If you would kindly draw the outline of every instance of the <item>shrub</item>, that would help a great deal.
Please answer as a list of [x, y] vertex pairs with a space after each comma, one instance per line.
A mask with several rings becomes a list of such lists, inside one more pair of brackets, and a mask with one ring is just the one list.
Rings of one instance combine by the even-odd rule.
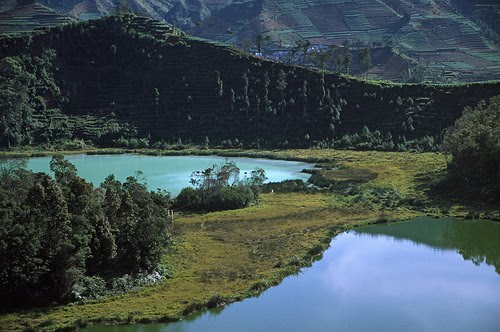
[[298, 180], [286, 180], [279, 182], [273, 182], [262, 185], [262, 191], [266, 193], [273, 192], [279, 193], [290, 192], [309, 192], [314, 191], [314, 188], [304, 182], [304, 181], [296, 179]]
[[222, 210], [230, 210], [242, 208], [247, 206], [255, 199], [254, 194], [251, 189], [247, 186], [236, 186], [232, 187], [224, 187], [217, 191], [208, 199], [206, 209], [211, 211]]
[[266, 179], [264, 170], [260, 169], [252, 171], [249, 179], [239, 180], [239, 169], [234, 163], [227, 163], [220, 165], [214, 165], [202, 171], [196, 171], [192, 173], [191, 182], [196, 188], [185, 188], [181, 190], [174, 203], [174, 208], [182, 210], [197, 211], [214, 211], [238, 209], [245, 207], [257, 199], [262, 184]]
[[221, 296], [217, 294], [211, 296], [207, 303], [207, 308], [214, 308], [224, 304], [225, 303], [225, 299]]
[[105, 280], [98, 276], [83, 276], [78, 282], [73, 285], [71, 293], [71, 297], [73, 300], [92, 299], [96, 299], [103, 295], [106, 291], [106, 284]]
[[88, 319], [86, 318], [79, 318], [75, 321], [74, 325], [77, 329], [81, 329], [87, 327], [88, 325]]
[[199, 310], [203, 309], [204, 306], [196, 301], [193, 301], [186, 306], [182, 313], [185, 316], [189, 315]]
[[255, 292], [260, 292], [270, 287], [270, 285], [267, 281], [263, 280], [261, 280], [256, 282], [250, 287], [250, 291]]
[[201, 196], [199, 191], [191, 187], [183, 188], [176, 198], [175, 204], [175, 208], [183, 210], [199, 210], [202, 204]]

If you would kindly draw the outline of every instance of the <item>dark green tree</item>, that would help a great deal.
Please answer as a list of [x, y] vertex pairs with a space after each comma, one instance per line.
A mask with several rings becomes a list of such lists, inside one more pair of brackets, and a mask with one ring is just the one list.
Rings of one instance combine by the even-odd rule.
[[30, 123], [26, 123], [31, 116], [34, 110], [30, 103], [30, 98], [32, 93], [30, 88], [33, 84], [35, 80], [35, 76], [27, 71], [25, 64], [19, 57], [6, 57], [0, 60], [0, 144], [9, 148], [13, 145], [25, 144], [30, 142], [29, 131]]
[[276, 87], [280, 92], [281, 99], [279, 105], [281, 111], [281, 115], [284, 116], [284, 112], [286, 107], [286, 103], [285, 96], [284, 94], [287, 87], [287, 84], [286, 75], [282, 68], [278, 74], [277, 84]]
[[360, 51], [360, 62], [363, 66], [365, 72], [372, 66], [371, 55], [370, 49], [366, 47]]
[[245, 71], [242, 75], [243, 85], [243, 98], [245, 113], [248, 118], [250, 106], [249, 92], [248, 94], [249, 88], [249, 81], [248, 76], [246, 72]]
[[117, 276], [142, 272], [149, 273], [157, 267], [166, 248], [169, 236], [167, 230], [170, 221], [170, 196], [162, 191], [150, 192], [136, 178], [131, 177], [123, 184], [110, 177], [97, 189], [79, 177], [74, 166], [59, 155], [51, 160], [51, 169], [55, 174], [55, 180], [43, 173], [34, 174], [22, 168], [22, 163], [0, 163], [0, 278], [0, 308], [28, 307], [36, 305], [45, 305], [55, 302], [64, 303], [76, 298], [81, 298], [82, 294], [96, 296], [106, 288], [105, 280]]
[[310, 54], [310, 57], [314, 64], [321, 69], [324, 70], [326, 65], [332, 58], [336, 48], [335, 44], [328, 47], [328, 48], [319, 50]]
[[269, 94], [270, 80], [269, 75], [267, 71], [265, 71], [264, 78], [264, 91], [263, 102], [265, 111], [271, 113], [272, 111], [271, 98], [270, 100]]
[[352, 62], [352, 57], [350, 49], [350, 45], [348, 41], [344, 41], [342, 45], [341, 52], [341, 63], [344, 69], [344, 71], [347, 75], [349, 72], [349, 68]]
[[115, 10], [115, 14], [119, 15], [132, 13], [133, 12], [132, 9], [130, 2], [130, 0], [118, 0], [116, 1]]
[[443, 141], [442, 148], [444, 151], [450, 154], [452, 158], [448, 167], [450, 173], [455, 177], [466, 184], [467, 188], [487, 188], [493, 186], [498, 197], [500, 190], [500, 96], [496, 96], [487, 101], [482, 101], [473, 109], [469, 107], [465, 109], [462, 117], [458, 119], [454, 125], [447, 130]]
[[261, 53], [262, 51], [262, 46], [263, 36], [260, 34], [258, 34], [256, 38], [256, 44], [258, 53]]
[[153, 104], [155, 107], [156, 114], [158, 115], [159, 108], [160, 102], [160, 94], [158, 89], [156, 88], [154, 88], [152, 93], [153, 97]]
[[260, 169], [252, 171], [249, 178], [239, 179], [240, 169], [233, 163], [229, 162], [221, 165], [213, 165], [205, 170], [193, 172], [191, 179], [191, 183], [195, 188], [184, 188], [176, 198], [174, 206], [178, 209], [196, 211], [212, 211], [243, 208], [257, 199], [261, 184], [266, 180], [265, 171]]

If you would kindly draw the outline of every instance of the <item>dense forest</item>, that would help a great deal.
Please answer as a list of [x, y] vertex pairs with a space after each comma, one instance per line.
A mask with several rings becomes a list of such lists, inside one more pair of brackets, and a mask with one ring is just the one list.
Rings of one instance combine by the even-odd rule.
[[130, 177], [122, 184], [111, 175], [97, 188], [78, 176], [76, 167], [58, 155], [52, 159], [50, 166], [56, 178], [43, 173], [34, 173], [25, 169], [22, 160], [3, 161], [0, 166], [0, 283], [0, 311], [14, 308], [50, 305], [95, 298], [108, 294], [118, 293], [160, 279], [169, 273], [159, 263], [169, 243], [168, 227], [171, 221], [169, 212], [170, 196], [163, 191], [151, 192], [135, 177]]
[[447, 179], [448, 184], [452, 186], [454, 190], [461, 190], [463, 194], [483, 196], [489, 200], [500, 199], [500, 96], [496, 96], [487, 101], [482, 101], [474, 108], [466, 108], [462, 117], [458, 119], [454, 125], [447, 130], [442, 147], [444, 152], [448, 153], [451, 157]]
[[2, 39], [0, 43], [0, 102], [1, 116], [0, 145], [5, 148], [23, 145], [43, 145], [77, 148], [90, 144], [99, 146], [152, 147], [193, 144], [227, 147], [327, 147], [392, 150], [436, 150], [444, 130], [460, 116], [464, 108], [494, 95], [500, 87], [498, 82], [442, 86], [415, 84], [408, 85], [361, 81], [340, 74], [317, 71], [261, 59], [226, 46], [186, 36], [177, 29], [146, 18], [126, 14], [85, 23], [71, 24], [28, 36]]

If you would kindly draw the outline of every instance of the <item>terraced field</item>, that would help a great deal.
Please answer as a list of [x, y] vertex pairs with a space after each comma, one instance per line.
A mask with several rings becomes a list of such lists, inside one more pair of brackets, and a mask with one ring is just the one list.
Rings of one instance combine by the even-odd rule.
[[[424, 71], [419, 79], [435, 82], [480, 81], [500, 78], [500, 49], [491, 42], [492, 33], [487, 33], [477, 22], [488, 19], [495, 22], [500, 7], [489, 0], [474, 0], [472, 6], [461, 0], [432, 0], [255, 0], [251, 1], [201, 0], [194, 3], [182, 0], [131, 0], [130, 4], [134, 10], [174, 24], [184, 29], [191, 35], [224, 42], [255, 51], [256, 38], [259, 33], [266, 36], [263, 56], [273, 58], [281, 51], [295, 46], [297, 42], [307, 40], [313, 44], [340, 44], [345, 41], [356, 42], [361, 41], [375, 48], [382, 46], [394, 46], [393, 52], [387, 53], [385, 59], [379, 58], [367, 72], [358, 64], [351, 68], [351, 73], [377, 79], [402, 80], [408, 69], [417, 66]], [[67, 20], [37, 4], [35, 7], [23, 7], [0, 15], [0, 33], [14, 33], [31, 30], [45, 25], [52, 26]], [[53, 0], [39, 0], [45, 4], [50, 5], [58, 11], [85, 20], [115, 12], [116, 0], [73, 0], [69, 1]], [[471, 13], [470, 18], [464, 13]]]
[[[246, 8], [249, 3], [229, 5], [234, 9], [216, 12], [199, 25], [187, 31], [192, 34], [236, 44], [244, 40], [254, 43], [257, 33], [263, 33], [273, 41], [285, 47], [293, 47], [298, 40], [308, 40], [314, 44], [340, 44], [346, 40], [353, 42], [380, 43], [390, 36], [395, 47], [406, 56], [408, 60], [426, 69], [424, 79], [430, 81], [452, 82], [457, 81], [481, 81], [500, 77], [500, 54], [498, 48], [494, 46], [482, 35], [479, 28], [467, 18], [457, 13], [456, 9], [445, 0], [427, 1], [393, 0], [363, 0], [359, 1], [343, 0], [328, 1], [284, 0], [255, 1], [257, 9], [252, 15]], [[368, 77], [401, 80], [401, 74], [408, 68], [408, 61], [404, 61], [393, 54], [387, 54], [387, 57], [365, 73]], [[229, 15], [244, 11], [246, 15]]]
[[500, 54], [480, 33], [476, 26], [462, 16], [455, 14], [448, 14], [443, 10], [440, 15], [413, 15], [411, 19], [412, 25], [404, 28], [399, 31], [397, 36], [404, 51], [412, 58], [419, 59], [421, 65], [427, 67], [426, 79], [431, 80], [436, 76], [440, 76], [451, 81], [456, 80], [466, 81], [483, 80], [500, 77]]
[[[307, 39], [314, 42], [335, 43], [340, 43], [345, 40], [360, 40], [369, 41], [377, 38], [381, 40], [384, 34], [389, 33], [393, 27], [402, 17], [393, 10], [378, 0], [361, 0], [357, 1], [343, 0], [328, 1], [324, 0], [309, 1], [305, 0], [265, 0], [255, 2], [254, 6], [260, 8], [253, 17], [246, 16], [242, 22], [241, 17], [228, 16], [229, 12], [237, 11], [226, 9], [215, 13], [204, 21], [201, 25], [188, 31], [192, 34], [224, 41], [233, 42], [248, 38], [255, 38], [256, 33], [264, 33], [276, 41], [280, 40], [283, 46], [293, 46], [296, 40]], [[240, 4], [236, 2], [227, 8], [243, 8], [249, 5], [246, 3]], [[235, 32], [231, 36], [226, 33], [228, 29]]]
[[16, 0], [4, 0], [0, 2], [0, 12], [3, 12], [12, 9], [16, 4]]
[[0, 35], [12, 35], [35, 30], [47, 27], [51, 27], [63, 24], [74, 22], [74, 20], [66, 16], [59, 14], [47, 7], [39, 4], [34, 5], [20, 6], [5, 12], [0, 12]]

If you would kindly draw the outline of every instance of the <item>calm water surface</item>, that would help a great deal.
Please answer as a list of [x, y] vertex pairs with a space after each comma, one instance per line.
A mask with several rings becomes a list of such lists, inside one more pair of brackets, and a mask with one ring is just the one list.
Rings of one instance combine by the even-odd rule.
[[122, 332], [265, 331], [489, 331], [500, 331], [500, 223], [468, 220], [420, 218], [412, 221], [394, 224], [369, 226], [341, 234], [334, 238], [321, 260], [314, 263], [312, 267], [304, 269], [299, 275], [286, 278], [279, 286], [271, 288], [259, 296], [212, 310], [208, 310], [175, 323], [110, 327], [97, 326], [89, 328], [86, 332]]
[[[310, 175], [300, 172], [306, 168], [314, 168], [312, 164], [299, 162], [251, 158], [206, 156], [149, 156], [129, 154], [125, 155], [69, 155], [64, 157], [77, 167], [79, 175], [95, 185], [99, 185], [108, 175], [113, 174], [119, 181], [125, 181], [128, 176], [135, 175], [138, 170], [142, 172], [149, 188], [153, 190], [158, 188], [166, 190], [175, 195], [179, 193], [181, 189], [190, 185], [189, 180], [193, 171], [203, 170], [215, 164], [219, 164], [228, 161], [234, 161], [240, 169], [240, 176], [244, 177], [244, 172], [250, 172], [256, 168], [264, 168], [269, 182], [274, 182], [289, 179], [298, 179], [307, 180]], [[29, 158], [28, 168], [36, 172], [50, 172], [49, 164], [51, 157]]]

